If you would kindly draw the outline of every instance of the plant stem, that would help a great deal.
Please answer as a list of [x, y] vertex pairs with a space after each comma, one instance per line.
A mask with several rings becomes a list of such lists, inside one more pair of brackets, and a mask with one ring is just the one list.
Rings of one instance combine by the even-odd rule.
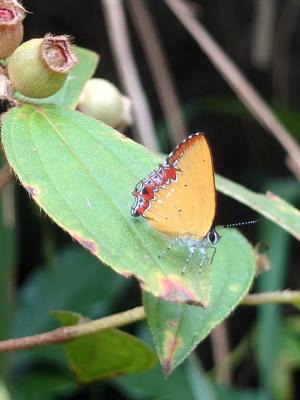
[[282, 291], [268, 292], [248, 295], [244, 297], [240, 304], [243, 305], [251, 306], [267, 304], [277, 304], [275, 303], [284, 304], [291, 304], [300, 303], [300, 291], [284, 290], [286, 291]]
[[114, 328], [136, 322], [145, 318], [144, 308], [141, 306], [129, 310], [92, 321], [77, 325], [59, 328], [49, 332], [21, 338], [5, 340], [6, 341], [0, 341], [0, 352], [27, 349], [38, 346], [49, 344], [67, 342], [75, 338], [97, 332], [97, 331]]
[[[101, 330], [116, 328], [145, 319], [146, 315], [143, 307], [141, 306], [129, 310], [115, 314], [89, 322], [77, 325], [59, 328], [49, 332], [21, 338], [0, 341], [0, 352], [28, 349], [33, 347], [50, 344], [67, 342], [79, 337], [97, 332]], [[240, 304], [243, 305], [258, 305], [274, 303], [291, 304], [300, 303], [300, 291], [288, 291], [277, 292], [270, 292], [258, 294], [246, 295]]]
[[214, 363], [216, 367], [216, 376], [218, 384], [226, 385], [230, 385], [232, 378], [232, 372], [229, 364], [225, 364], [223, 360], [227, 359], [230, 353], [228, 335], [228, 331], [227, 327], [226, 320], [223, 320], [220, 324], [215, 327], [210, 336], [212, 347], [212, 351]]
[[8, 163], [6, 162], [0, 170], [0, 192], [1, 192], [3, 188], [7, 185], [12, 178], [13, 177], [13, 173]]
[[185, 138], [187, 133], [187, 128], [181, 110], [179, 99], [176, 92], [167, 60], [164, 53], [159, 35], [155, 25], [155, 21], [152, 16], [148, 8], [146, 0], [129, 0], [127, 3], [129, 11], [132, 17], [132, 22], [136, 30], [137, 34], [142, 46], [157, 93], [158, 97], [167, 126], [168, 125], [170, 137], [173, 145], [175, 146]]
[[113, 55], [115, 59], [117, 69], [127, 95], [132, 101], [136, 131], [139, 141], [149, 149], [153, 151], [159, 151], [159, 146], [156, 138], [154, 124], [149, 105], [139, 77], [137, 66], [135, 62], [131, 47], [125, 11], [124, 10], [124, 3], [120, 0], [102, 0], [102, 3], [107, 30], [112, 49]]

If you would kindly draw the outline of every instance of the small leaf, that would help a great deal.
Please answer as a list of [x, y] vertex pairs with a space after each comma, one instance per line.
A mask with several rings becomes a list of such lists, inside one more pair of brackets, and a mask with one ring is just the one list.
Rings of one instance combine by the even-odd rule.
[[65, 310], [53, 310], [52, 309], [51, 314], [61, 325], [66, 326], [70, 326], [75, 325], [79, 323], [81, 323], [87, 320], [87, 319], [82, 317], [82, 315], [76, 312]]
[[66, 81], [62, 88], [52, 96], [45, 99], [34, 99], [28, 98], [18, 93], [15, 96], [22, 101], [28, 102], [34, 104], [51, 104], [62, 105], [69, 108], [75, 108], [84, 85], [89, 78], [91, 78], [94, 73], [100, 57], [95, 52], [76, 46], [72, 46], [72, 49], [75, 53], [78, 61], [74, 68], [70, 72]]
[[234, 230], [224, 229], [220, 231], [222, 237], [217, 247], [212, 270], [212, 302], [206, 309], [188, 305], [178, 305], [156, 299], [150, 295], [144, 293], [144, 305], [150, 327], [159, 357], [165, 373], [168, 374], [185, 359], [188, 355], [210, 332], [216, 325], [229, 315], [248, 291], [254, 277], [255, 266], [252, 248], [242, 235]]
[[106, 330], [78, 338], [65, 345], [65, 350], [70, 364], [77, 377], [78, 381], [86, 383], [99, 379], [109, 378], [117, 375], [134, 373], [146, 371], [154, 366], [156, 358], [153, 352], [142, 341], [127, 333], [117, 330]]
[[[79, 382], [86, 383], [118, 375], [146, 371], [154, 366], [156, 359], [155, 355], [150, 348], [134, 336], [117, 329], [107, 329], [91, 334], [79, 337], [64, 345], [65, 350], [69, 363], [75, 374]], [[64, 325], [76, 325], [81, 323], [87, 319], [81, 315], [73, 312], [56, 310], [52, 314]]]

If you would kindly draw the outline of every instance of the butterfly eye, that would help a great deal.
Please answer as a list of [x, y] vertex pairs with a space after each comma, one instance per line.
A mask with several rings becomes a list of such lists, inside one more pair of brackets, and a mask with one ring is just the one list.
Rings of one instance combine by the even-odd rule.
[[220, 239], [220, 235], [215, 231], [217, 230], [213, 229], [212, 230], [211, 229], [207, 235], [207, 240], [213, 245], [215, 245]]

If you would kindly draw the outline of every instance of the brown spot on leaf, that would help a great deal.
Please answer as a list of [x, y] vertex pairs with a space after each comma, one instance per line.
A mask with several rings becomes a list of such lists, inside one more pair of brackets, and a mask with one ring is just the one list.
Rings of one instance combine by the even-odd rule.
[[96, 255], [98, 254], [98, 248], [96, 243], [91, 240], [90, 240], [83, 238], [77, 234], [71, 234], [72, 238], [79, 242], [79, 243], [93, 254]]
[[165, 355], [165, 356], [162, 360], [162, 364], [163, 370], [166, 376], [171, 372], [172, 367], [172, 363], [174, 355], [178, 349], [182, 344], [182, 340], [176, 336], [176, 332], [174, 332], [171, 330], [166, 332]]
[[190, 289], [185, 286], [184, 285], [181, 279], [174, 275], [170, 275], [169, 277], [163, 277], [159, 279], [159, 283], [161, 287], [162, 291], [162, 296], [165, 300], [178, 303], [185, 303], [190, 304], [201, 305], [195, 293]]
[[26, 185], [24, 186], [27, 191], [32, 198], [36, 199], [36, 198], [38, 195], [38, 189], [34, 187], [29, 185]]

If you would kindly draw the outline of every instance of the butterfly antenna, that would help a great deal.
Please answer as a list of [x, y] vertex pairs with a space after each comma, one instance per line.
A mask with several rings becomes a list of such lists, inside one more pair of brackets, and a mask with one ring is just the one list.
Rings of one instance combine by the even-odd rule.
[[246, 221], [223, 225], [224, 228], [230, 228], [237, 227], [245, 225], [255, 224], [256, 223], [262, 221], [262, 218], [259, 219]]

